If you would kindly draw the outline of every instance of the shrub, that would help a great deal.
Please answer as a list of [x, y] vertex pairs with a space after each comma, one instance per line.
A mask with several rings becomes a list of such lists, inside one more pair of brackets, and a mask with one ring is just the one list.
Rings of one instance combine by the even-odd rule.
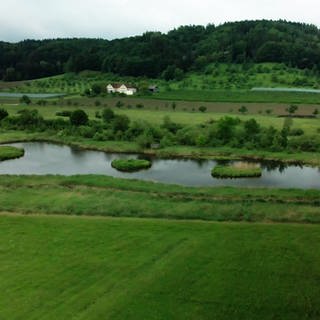
[[171, 120], [169, 116], [165, 116], [163, 119], [163, 125], [162, 123], [161, 128], [165, 129], [172, 133], [176, 133], [178, 130], [182, 128], [182, 126], [172, 121]]
[[43, 119], [39, 114], [37, 110], [31, 110], [25, 109], [19, 111], [20, 116], [18, 120], [20, 125], [24, 126], [25, 127], [30, 127], [39, 126], [43, 121]]
[[109, 108], [105, 108], [102, 112], [102, 118], [104, 122], [108, 123], [112, 120], [113, 120], [115, 116], [114, 112], [110, 109]]
[[8, 114], [7, 110], [6, 110], [2, 108], [0, 108], [0, 121], [7, 117], [8, 115]]
[[124, 131], [128, 130], [130, 122], [130, 119], [125, 115], [116, 115], [113, 120], [113, 127], [114, 131], [120, 131], [124, 132]]
[[45, 106], [47, 103], [47, 101], [45, 100], [39, 100], [35, 103], [37, 103], [37, 105], [41, 106]]
[[98, 95], [102, 93], [102, 88], [101, 84], [97, 83], [94, 83], [91, 88], [91, 91], [88, 91], [93, 95]]
[[238, 110], [239, 112], [243, 114], [248, 112], [248, 110], [246, 106], [241, 106]]
[[320, 138], [317, 136], [309, 136], [303, 135], [303, 136], [291, 138], [288, 143], [288, 145], [291, 149], [304, 151], [307, 152], [315, 152], [320, 151]]
[[160, 147], [163, 148], [167, 147], [172, 146], [175, 144], [175, 138], [173, 134], [172, 133], [168, 133], [164, 135], [160, 141]]
[[70, 116], [70, 120], [71, 124], [76, 126], [85, 125], [88, 123], [88, 116], [83, 110], [79, 109], [74, 111], [73, 111]]
[[199, 109], [200, 112], [204, 113], [207, 109], [205, 106], [200, 106]]
[[291, 115], [292, 115], [298, 110], [298, 106], [296, 105], [290, 105], [287, 109], [286, 107], [286, 111]]
[[150, 148], [151, 145], [153, 141], [153, 137], [149, 134], [145, 133], [137, 137], [136, 141], [141, 148]]
[[20, 103], [29, 105], [30, 103], [31, 105], [31, 100], [27, 95], [23, 95], [20, 99]]
[[120, 108], [124, 106], [124, 103], [120, 101], [118, 101], [115, 106], [118, 108]]
[[85, 138], [93, 138], [93, 137], [96, 132], [96, 131], [93, 127], [87, 126], [82, 126], [78, 129], [80, 129], [80, 135]]
[[93, 137], [93, 140], [98, 141], [102, 141], [106, 140], [103, 138], [105, 138], [103, 133], [99, 132], [96, 132]]
[[295, 129], [290, 129], [289, 134], [291, 136], [302, 136], [304, 133], [303, 129], [299, 128], [293, 128]]

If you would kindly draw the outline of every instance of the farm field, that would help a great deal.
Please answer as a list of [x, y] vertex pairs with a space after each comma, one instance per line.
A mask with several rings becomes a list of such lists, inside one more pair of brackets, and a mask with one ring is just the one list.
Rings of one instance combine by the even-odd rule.
[[[63, 107], [78, 108], [89, 107], [93, 108], [116, 107], [126, 109], [144, 109], [156, 111], [182, 111], [195, 113], [199, 113], [199, 107], [204, 106], [208, 112], [227, 112], [231, 114], [242, 114], [239, 110], [242, 106], [246, 106], [248, 114], [273, 115], [282, 115], [287, 114], [286, 110], [292, 103], [262, 102], [251, 102], [247, 103], [233, 102], [205, 102], [200, 99], [195, 101], [162, 99], [156, 99], [155, 96], [143, 97], [120, 97], [104, 96], [91, 98], [75, 95], [57, 99], [46, 99], [46, 107], [54, 107], [58, 108]], [[311, 115], [315, 109], [320, 109], [320, 100], [315, 103], [299, 103], [296, 114], [301, 115]], [[18, 98], [0, 97], [0, 104], [3, 106], [7, 105], [12, 106], [17, 106], [21, 104]], [[32, 99], [33, 104], [31, 106], [38, 106], [39, 101], [44, 101], [40, 99]]]
[[262, 92], [247, 90], [236, 90], [238, 89], [230, 90], [189, 90], [179, 89], [159, 93], [155, 97], [159, 99], [174, 100], [199, 101], [231, 102], [246, 103], [254, 102], [269, 103], [299, 103], [318, 104], [320, 99], [320, 95], [316, 93], [308, 93], [286, 92]]

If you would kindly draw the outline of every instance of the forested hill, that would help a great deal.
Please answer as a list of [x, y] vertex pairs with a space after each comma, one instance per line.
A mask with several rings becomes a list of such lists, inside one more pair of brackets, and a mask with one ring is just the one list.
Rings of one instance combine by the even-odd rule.
[[78, 72], [84, 70], [92, 70], [115, 73], [120, 75], [135, 76], [162, 77], [168, 80], [181, 77], [185, 71], [203, 71], [207, 65], [214, 62], [239, 63], [270, 62], [279, 62], [303, 69], [308, 68], [320, 73], [320, 29], [313, 25], [280, 21], [247, 21], [228, 23], [218, 26], [210, 25], [206, 27], [200, 26], [183, 26], [164, 34], [157, 32], [148, 32], [140, 36], [114, 40], [110, 41], [101, 39], [62, 39], [38, 41], [34, 40], [27, 40], [17, 43], [10, 43], [0, 42], [0, 79], [10, 81], [37, 78], [59, 74], [65, 72]]

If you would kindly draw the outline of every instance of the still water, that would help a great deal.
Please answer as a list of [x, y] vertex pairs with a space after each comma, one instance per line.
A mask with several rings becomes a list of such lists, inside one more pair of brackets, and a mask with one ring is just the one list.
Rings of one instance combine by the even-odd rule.
[[32, 174], [42, 175], [49, 174], [69, 175], [84, 174], [98, 174], [107, 175], [115, 177], [141, 179], [173, 184], [177, 184], [189, 186], [230, 186], [253, 187], [301, 188], [307, 189], [312, 188], [320, 189], [320, 169], [306, 166], [296, 166], [292, 165], [288, 166], [282, 164], [271, 162], [262, 162], [261, 166], [263, 170], [262, 177], [258, 178], [228, 179], [216, 179], [211, 176], [211, 169], [219, 162], [211, 160], [171, 159], [162, 159], [152, 158], [152, 166], [150, 169], [132, 173], [123, 173], [116, 170], [111, 167], [111, 163], [114, 159], [121, 158], [129, 158], [146, 157], [141, 155], [129, 154], [106, 153], [97, 151], [78, 150], [67, 146], [38, 142], [32, 143], [16, 143], [10, 145], [25, 148], [25, 154], [23, 158], [0, 162], [0, 174], [23, 174], [27, 175]]

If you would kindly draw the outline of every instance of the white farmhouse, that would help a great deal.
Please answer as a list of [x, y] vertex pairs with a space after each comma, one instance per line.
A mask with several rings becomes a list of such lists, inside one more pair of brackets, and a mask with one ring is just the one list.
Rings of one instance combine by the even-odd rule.
[[119, 93], [127, 95], [132, 95], [136, 93], [137, 91], [137, 89], [131, 86], [124, 84], [108, 84], [108, 85], [106, 88], [108, 93]]

